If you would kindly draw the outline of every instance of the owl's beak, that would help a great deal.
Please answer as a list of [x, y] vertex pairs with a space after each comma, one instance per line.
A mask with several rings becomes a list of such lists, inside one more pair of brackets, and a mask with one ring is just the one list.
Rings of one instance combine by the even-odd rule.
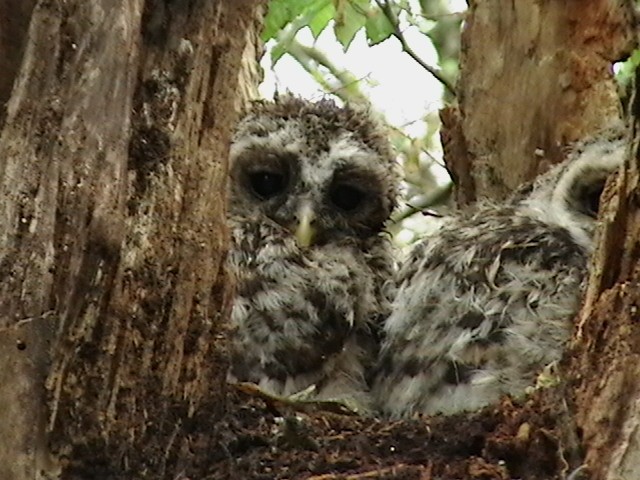
[[316, 232], [312, 224], [315, 216], [309, 204], [303, 204], [300, 209], [297, 216], [298, 222], [296, 226], [295, 235], [298, 245], [303, 248], [309, 247], [313, 243]]

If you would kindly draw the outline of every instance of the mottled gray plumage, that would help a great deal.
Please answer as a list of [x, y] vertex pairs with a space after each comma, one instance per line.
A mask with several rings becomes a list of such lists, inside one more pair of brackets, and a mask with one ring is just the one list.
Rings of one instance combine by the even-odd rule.
[[272, 394], [286, 396], [315, 385], [315, 398], [348, 400], [362, 407], [368, 403], [368, 389], [364, 378], [375, 359], [381, 322], [388, 315], [391, 300], [385, 286], [392, 279], [394, 265], [388, 236], [384, 232], [384, 225], [396, 203], [399, 180], [395, 159], [384, 130], [366, 110], [348, 107], [340, 108], [327, 99], [314, 103], [288, 96], [274, 102], [256, 102], [237, 127], [231, 150], [229, 197], [229, 220], [232, 236], [229, 264], [237, 279], [237, 290], [231, 318], [233, 329], [230, 380], [253, 382]]
[[560, 359], [564, 345], [571, 333], [572, 319], [578, 310], [592, 244], [599, 195], [609, 174], [623, 162], [624, 144], [617, 132], [609, 132], [602, 137], [578, 146], [569, 158], [503, 204], [483, 204], [448, 219], [438, 231], [417, 245], [398, 273], [399, 290], [385, 328], [385, 336], [373, 388], [373, 395], [384, 414], [393, 417], [404, 417], [416, 414], [452, 413], [479, 408], [497, 400], [503, 394], [520, 394], [531, 385], [544, 366]]

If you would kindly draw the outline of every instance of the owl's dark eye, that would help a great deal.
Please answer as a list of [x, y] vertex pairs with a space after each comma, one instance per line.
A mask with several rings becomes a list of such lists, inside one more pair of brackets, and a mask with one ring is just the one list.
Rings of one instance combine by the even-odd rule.
[[274, 196], [282, 192], [286, 186], [286, 178], [284, 174], [266, 171], [260, 171], [249, 174], [249, 178], [250, 186], [254, 193], [261, 199], [266, 199]]
[[347, 211], [353, 211], [361, 204], [365, 196], [364, 192], [357, 188], [350, 185], [340, 184], [332, 188], [330, 195], [331, 202], [341, 209]]
[[602, 193], [604, 189], [604, 183], [600, 184], [594, 185], [587, 189], [583, 192], [581, 200], [583, 212], [588, 215], [594, 218], [597, 218], [599, 210], [600, 202], [600, 198]]

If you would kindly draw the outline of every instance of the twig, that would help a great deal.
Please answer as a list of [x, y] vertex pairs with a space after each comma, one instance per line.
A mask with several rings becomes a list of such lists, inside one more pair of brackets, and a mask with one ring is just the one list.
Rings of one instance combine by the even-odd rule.
[[454, 184], [450, 182], [446, 185], [436, 190], [430, 195], [426, 196], [422, 201], [412, 205], [407, 205], [407, 208], [399, 210], [396, 214], [392, 216], [391, 221], [392, 224], [396, 224], [411, 216], [416, 213], [420, 212], [432, 206], [443, 202], [450, 194]]
[[358, 412], [353, 408], [340, 401], [326, 400], [297, 400], [286, 397], [277, 396], [263, 390], [255, 384], [248, 382], [230, 383], [237, 391], [260, 399], [265, 402], [268, 406], [278, 411], [289, 409], [306, 413], [324, 412], [328, 412], [346, 416], [357, 416]]
[[440, 70], [427, 64], [422, 58], [420, 58], [410, 46], [399, 27], [399, 23], [388, 2], [380, 0], [376, 0], [376, 3], [392, 26], [394, 30], [393, 35], [400, 42], [403, 49], [408, 55], [435, 78], [442, 83], [445, 88], [454, 96], [456, 96], [456, 90], [449, 80], [447, 80]]
[[[341, 69], [331, 62], [325, 54], [316, 48], [303, 45], [295, 39], [289, 39], [287, 51], [307, 72], [309, 72], [316, 80], [327, 92], [335, 94], [345, 101], [356, 102], [363, 104], [370, 104], [369, 100], [360, 90], [357, 83], [361, 80], [346, 70]], [[329, 83], [313, 63], [325, 67], [335, 79], [339, 82], [340, 86], [336, 88]]]

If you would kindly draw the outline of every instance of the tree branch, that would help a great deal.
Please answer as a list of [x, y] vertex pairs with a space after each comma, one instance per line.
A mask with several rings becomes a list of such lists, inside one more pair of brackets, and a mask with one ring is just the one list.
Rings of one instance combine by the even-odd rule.
[[391, 224], [396, 224], [402, 221], [416, 213], [420, 212], [432, 206], [440, 204], [448, 198], [453, 188], [453, 183], [449, 182], [448, 184], [435, 190], [429, 195], [425, 195], [419, 202], [412, 204], [407, 203], [405, 208], [400, 209], [391, 217]]
[[[336, 95], [345, 101], [366, 104], [371, 103], [368, 99], [361, 91], [357, 83], [361, 80], [348, 71], [340, 68], [330, 61], [330, 59], [322, 52], [316, 48], [304, 45], [293, 38], [289, 40], [287, 51], [326, 91]], [[339, 84], [338, 86], [331, 85], [316, 65], [320, 65], [327, 69], [332, 76], [336, 79]]]
[[407, 54], [423, 68], [433, 76], [454, 96], [456, 96], [456, 90], [452, 83], [447, 79], [445, 77], [440, 70], [427, 64], [421, 57], [417, 55], [413, 49], [411, 48], [399, 27], [399, 23], [397, 18], [391, 8], [388, 2], [380, 0], [376, 0], [376, 3], [392, 26], [394, 31], [393, 36], [400, 42], [403, 49]]

